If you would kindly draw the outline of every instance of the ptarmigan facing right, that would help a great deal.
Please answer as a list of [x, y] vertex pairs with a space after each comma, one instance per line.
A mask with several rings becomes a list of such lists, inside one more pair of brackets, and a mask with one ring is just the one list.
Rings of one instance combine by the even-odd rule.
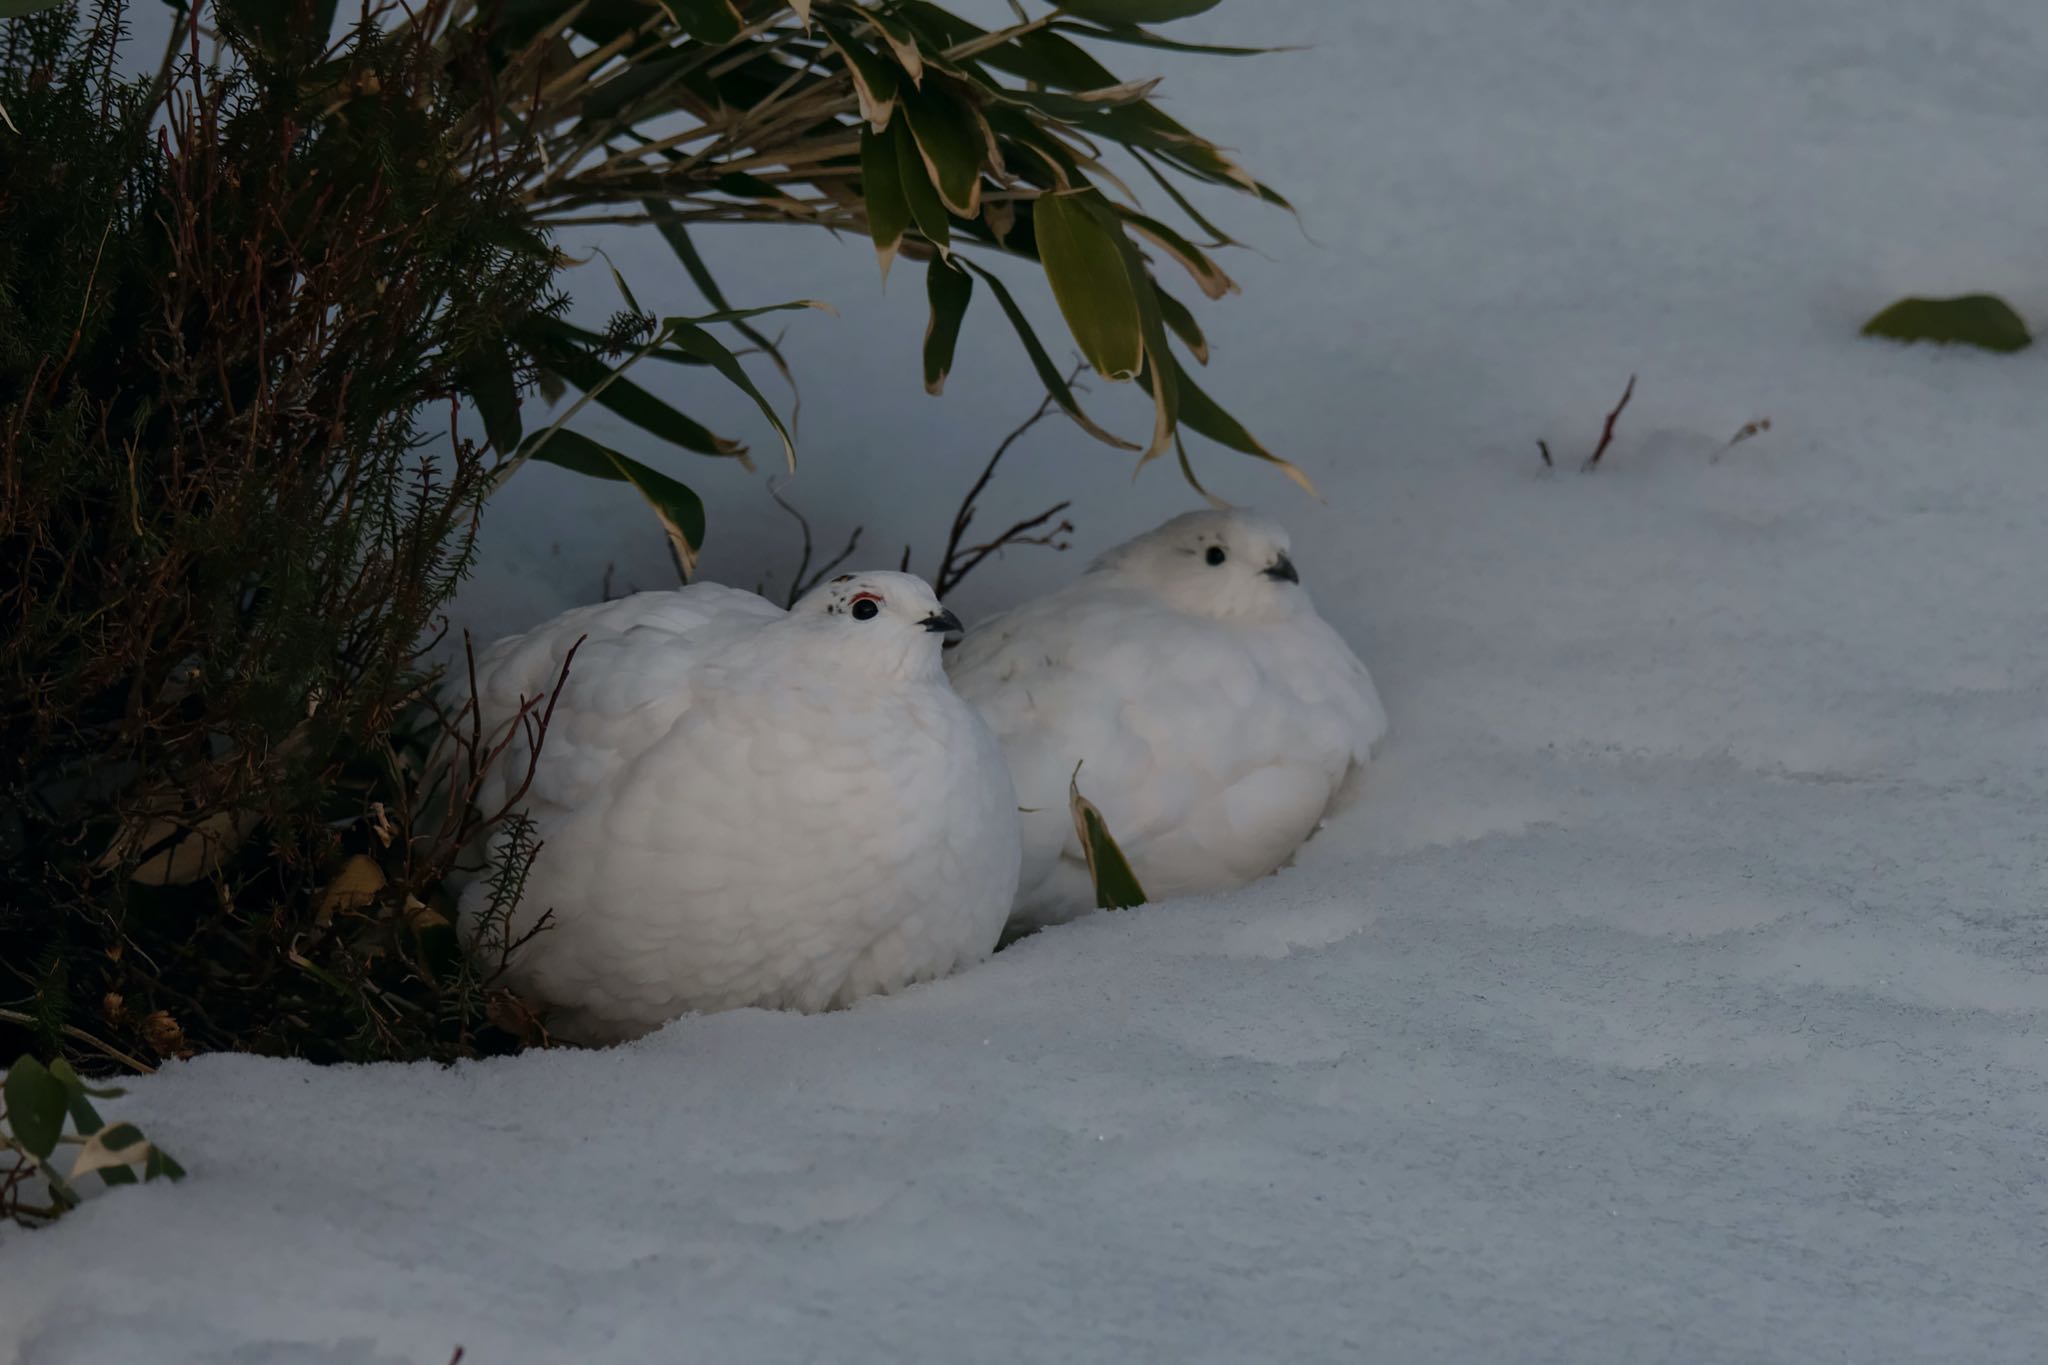
[[1013, 930], [1061, 922], [1094, 907], [1093, 889], [1069, 811], [1068, 788], [1079, 762], [1078, 789], [1099, 807], [1148, 895], [1155, 899], [1243, 885], [1282, 866], [1311, 834], [1386, 729], [1386, 716], [1366, 667], [1315, 610], [1300, 584], [1284, 528], [1246, 511], [1199, 511], [1180, 516], [1101, 555], [1078, 580], [975, 628], [947, 662], [956, 690], [984, 715], [1004, 747], [1023, 814], [1023, 870], [1011, 921]]

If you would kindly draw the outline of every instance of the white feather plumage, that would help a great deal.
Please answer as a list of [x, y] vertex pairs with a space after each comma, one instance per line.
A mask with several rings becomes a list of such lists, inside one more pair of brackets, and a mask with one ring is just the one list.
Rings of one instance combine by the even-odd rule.
[[[636, 1036], [681, 1013], [751, 1006], [817, 1011], [949, 972], [992, 951], [1016, 886], [1020, 843], [1012, 787], [991, 731], [949, 686], [939, 660], [942, 610], [926, 583], [906, 573], [849, 574], [818, 588], [787, 613], [751, 593], [705, 584], [573, 610], [490, 648], [478, 661], [478, 686], [485, 724], [501, 733], [523, 700], [544, 694], [582, 636], [523, 804], [543, 841], [513, 922], [517, 931], [551, 908], [555, 921], [516, 956], [512, 984], [554, 1006], [557, 1031], [584, 1042]], [[489, 810], [509, 796], [525, 767], [524, 740], [515, 740], [477, 803]], [[462, 893], [466, 923], [488, 902], [481, 881]], [[880, 599], [874, 616], [861, 617], [863, 596]]]
[[1283, 865], [1321, 821], [1386, 729], [1385, 714], [1366, 668], [1316, 611], [1294, 577], [1285, 530], [1251, 513], [1202, 511], [1183, 515], [1102, 555], [1078, 580], [976, 627], [947, 661], [956, 689], [985, 716], [1001, 740], [1023, 808], [1024, 860], [1013, 920], [1020, 928], [1059, 922], [1094, 906], [1093, 891], [1068, 809], [1068, 783], [1079, 763], [1079, 789], [1099, 807], [1150, 897], [1157, 898], [1240, 886]]

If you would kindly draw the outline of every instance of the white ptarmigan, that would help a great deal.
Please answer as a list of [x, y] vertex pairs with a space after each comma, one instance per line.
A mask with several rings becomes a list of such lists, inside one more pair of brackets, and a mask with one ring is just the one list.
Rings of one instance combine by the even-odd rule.
[[[567, 1039], [597, 1043], [637, 1036], [682, 1013], [752, 1006], [817, 1011], [947, 973], [993, 950], [1015, 891], [1020, 855], [1015, 798], [999, 747], [985, 723], [950, 688], [940, 660], [943, 632], [960, 628], [922, 580], [905, 573], [846, 574], [811, 591], [787, 613], [753, 594], [710, 584], [641, 594], [573, 610], [489, 648], [478, 661], [477, 686], [486, 731], [506, 726], [522, 702], [546, 694], [581, 637], [523, 803], [542, 841], [512, 921], [518, 933], [551, 908], [554, 921], [514, 956], [509, 983], [553, 1007], [550, 1026]], [[511, 795], [527, 764], [523, 738], [499, 760], [476, 804], [493, 810]], [[466, 886], [459, 904], [467, 924], [489, 903], [486, 882]]]
[[1024, 862], [1012, 923], [1019, 929], [1060, 922], [1095, 906], [1093, 891], [1069, 809], [1069, 779], [1099, 807], [1147, 894], [1155, 899], [1246, 884], [1284, 864], [1315, 829], [1386, 729], [1386, 716], [1366, 667], [1316, 611], [1300, 585], [1284, 529], [1248, 511], [1199, 511], [1180, 516], [1105, 553], [1076, 581], [986, 622], [968, 634], [947, 665], [956, 689], [986, 717], [1004, 746], [1023, 813]]

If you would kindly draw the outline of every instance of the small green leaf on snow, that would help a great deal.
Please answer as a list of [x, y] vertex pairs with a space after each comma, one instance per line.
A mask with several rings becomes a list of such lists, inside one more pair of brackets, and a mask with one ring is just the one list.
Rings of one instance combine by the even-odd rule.
[[1070, 808], [1094, 887], [1097, 906], [1104, 909], [1127, 908], [1144, 904], [1147, 898], [1128, 860], [1111, 834], [1099, 809], [1078, 791], [1078, 776], [1081, 765], [1077, 764], [1074, 776], [1070, 781]]
[[1883, 337], [1906, 342], [1926, 341], [1942, 344], [1966, 344], [2001, 353], [2018, 352], [2033, 342], [2025, 323], [2007, 303], [1993, 295], [1975, 294], [1941, 299], [1910, 297], [1896, 302], [1869, 320], [1862, 328], [1862, 335]]

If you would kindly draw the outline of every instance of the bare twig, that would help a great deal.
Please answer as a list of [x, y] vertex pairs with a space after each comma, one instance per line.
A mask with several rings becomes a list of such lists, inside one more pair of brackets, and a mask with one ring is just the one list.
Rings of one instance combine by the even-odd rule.
[[1539, 453], [1545, 468], [1554, 468], [1554, 463], [1552, 455], [1546, 441], [1539, 438], [1537, 442]]
[[1631, 374], [1621, 397], [1615, 406], [1607, 415], [1600, 440], [1592, 453], [1581, 466], [1581, 472], [1588, 472], [1598, 467], [1614, 436], [1616, 421], [1631, 400], [1636, 381], [1636, 375]]
[[769, 479], [768, 488], [769, 496], [778, 506], [797, 521], [802, 535], [801, 554], [784, 605], [791, 608], [803, 596], [849, 559], [856, 551], [865, 526], [856, 526], [840, 553], [807, 577], [814, 549], [811, 528], [806, 517], [782, 495], [782, 488], [787, 482], [786, 478], [777, 477]]
[[1710, 463], [1718, 462], [1722, 457], [1739, 444], [1771, 430], [1772, 420], [1766, 416], [1746, 423], [1721, 447], [1710, 458]]
[[[1001, 459], [1020, 438], [1056, 410], [1056, 402], [1049, 394], [1029, 417], [1002, 440], [964, 496], [954, 518], [934, 584], [935, 594], [942, 600], [966, 575], [992, 555], [1011, 545], [1043, 545], [1060, 551], [1068, 547], [1058, 539], [1074, 530], [1073, 524], [1063, 518], [1047, 532], [1039, 530], [1072, 505], [1064, 500], [1032, 517], [1024, 518], [988, 542], [963, 548], [961, 543], [977, 511], [979, 496], [986, 490]], [[1077, 381], [1086, 364], [1078, 362], [1065, 378], [1069, 389], [1081, 389]]]
[[[69, 1024], [58, 1024], [58, 1031], [69, 1037], [86, 1044], [103, 1055], [126, 1066], [138, 1074], [154, 1074], [155, 1068], [117, 1049], [86, 1031]], [[37, 1021], [30, 1015], [10, 1009], [0, 1008], [0, 1020], [31, 1028], [37, 1027]]]

